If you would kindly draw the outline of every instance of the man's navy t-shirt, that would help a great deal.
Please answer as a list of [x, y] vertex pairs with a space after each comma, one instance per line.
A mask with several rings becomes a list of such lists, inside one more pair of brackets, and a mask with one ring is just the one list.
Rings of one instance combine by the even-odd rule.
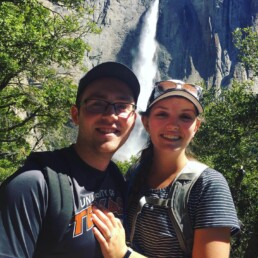
[[[55, 151], [51, 153], [52, 158], [47, 165], [56, 171], [62, 169], [61, 173], [67, 173], [71, 182], [71, 190], [73, 194], [73, 200], [74, 212], [70, 223], [62, 240], [51, 254], [41, 256], [46, 258], [55, 257], [65, 258], [72, 257], [80, 258], [81, 257], [102, 257], [99, 245], [94, 237], [92, 230], [91, 211], [93, 202], [105, 207], [114, 213], [117, 217], [122, 218], [123, 210], [123, 200], [124, 178], [112, 161], [105, 172], [100, 171], [88, 165], [80, 159], [72, 146], [71, 147]], [[8, 183], [4, 196], [5, 208], [0, 210], [0, 257], [32, 257], [36, 247], [38, 238], [48, 205], [48, 199], [49, 191], [44, 176], [41, 171], [42, 167], [36, 162], [29, 157], [22, 168], [24, 172], [18, 175]]]

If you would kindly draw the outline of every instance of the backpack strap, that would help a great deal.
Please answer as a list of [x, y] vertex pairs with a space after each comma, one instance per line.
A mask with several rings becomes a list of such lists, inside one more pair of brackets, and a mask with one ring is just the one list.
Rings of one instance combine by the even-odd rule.
[[132, 245], [135, 231], [136, 224], [139, 213], [140, 214], [143, 207], [146, 203], [147, 203], [146, 198], [144, 195], [139, 201], [136, 212], [135, 213], [133, 218], [131, 231], [129, 241], [130, 242], [126, 244]]
[[55, 246], [61, 241], [69, 224], [72, 217], [73, 211], [73, 198], [71, 190], [71, 184], [69, 179], [67, 175], [55, 171], [48, 167], [45, 167], [43, 173], [47, 182], [49, 191], [49, 196], [48, 207], [45, 219], [44, 220], [43, 225], [38, 241], [38, 243], [35, 254], [35, 257], [39, 257], [44, 253], [48, 253], [49, 251], [54, 250]]
[[154, 206], [160, 206], [165, 207], [169, 209], [169, 214], [172, 224], [174, 228], [181, 248], [186, 254], [191, 254], [193, 243], [193, 230], [188, 212], [188, 203], [190, 192], [193, 186], [201, 174], [207, 167], [206, 165], [195, 161], [189, 161], [185, 167], [178, 175], [173, 182], [169, 191], [168, 199], [155, 198], [151, 197], [147, 197], [143, 196], [139, 201], [136, 211], [133, 218], [129, 244], [132, 244], [134, 236], [137, 218], [145, 204], [150, 204]]
[[169, 213], [172, 223], [177, 235], [181, 249], [187, 254], [191, 254], [193, 245], [193, 235], [194, 237], [193, 229], [190, 218], [188, 212], [188, 206], [189, 196], [192, 188], [195, 183], [201, 174], [208, 166], [204, 164], [200, 163], [196, 161], [189, 161], [181, 173], [177, 177], [172, 184], [170, 190], [168, 197], [170, 206]]

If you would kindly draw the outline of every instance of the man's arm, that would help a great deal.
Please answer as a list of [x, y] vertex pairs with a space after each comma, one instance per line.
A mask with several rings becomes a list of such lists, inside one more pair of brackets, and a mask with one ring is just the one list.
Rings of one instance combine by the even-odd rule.
[[5, 185], [2, 192], [0, 210], [0, 257], [17, 257], [21, 258], [26, 257], [32, 257], [35, 250], [37, 241], [42, 224], [43, 219], [46, 213], [47, 206], [48, 192], [46, 182], [41, 171], [37, 171], [27, 171], [18, 175]]

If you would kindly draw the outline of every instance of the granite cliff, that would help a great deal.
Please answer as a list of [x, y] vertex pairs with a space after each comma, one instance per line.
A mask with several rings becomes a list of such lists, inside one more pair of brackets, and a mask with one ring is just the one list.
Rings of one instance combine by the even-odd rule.
[[[250, 75], [239, 64], [237, 58], [237, 53], [232, 41], [232, 31], [238, 27], [254, 26], [258, 30], [258, 2], [255, 0], [215, 0], [211, 1], [203, 0], [159, 0], [159, 6], [156, 39], [158, 45], [155, 58], [158, 69], [156, 76], [162, 79], [169, 77], [182, 79], [193, 82], [198, 82], [203, 81], [209, 86], [228, 86], [234, 77], [241, 79], [247, 79]], [[89, 66], [93, 66], [102, 61], [109, 60], [116, 60], [124, 63], [132, 67], [133, 60], [137, 57], [140, 37], [146, 13], [155, 0], [97, 0], [89, 2], [94, 3], [96, 10], [94, 14], [94, 18], [103, 30], [101, 34], [87, 38], [94, 49], [90, 52], [86, 63]]]

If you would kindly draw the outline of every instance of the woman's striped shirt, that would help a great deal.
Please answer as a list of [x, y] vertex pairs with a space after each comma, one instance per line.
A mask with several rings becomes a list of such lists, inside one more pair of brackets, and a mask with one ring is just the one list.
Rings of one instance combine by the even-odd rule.
[[[235, 208], [227, 181], [225, 179], [222, 174], [208, 167], [201, 175], [193, 187], [190, 194], [188, 206], [189, 215], [194, 229], [216, 227], [227, 227], [231, 228], [231, 235], [233, 235], [239, 231], [239, 224]], [[154, 206], [146, 204], [143, 208], [137, 219], [133, 243], [137, 251], [149, 257], [159, 257], [180, 258], [186, 257], [181, 249], [169, 216], [168, 209], [163, 207]], [[162, 189], [151, 189], [144, 186], [142, 190], [142, 196], [146, 196], [167, 199], [170, 186]], [[128, 213], [129, 229], [131, 228], [133, 218], [137, 204], [137, 202]]]

